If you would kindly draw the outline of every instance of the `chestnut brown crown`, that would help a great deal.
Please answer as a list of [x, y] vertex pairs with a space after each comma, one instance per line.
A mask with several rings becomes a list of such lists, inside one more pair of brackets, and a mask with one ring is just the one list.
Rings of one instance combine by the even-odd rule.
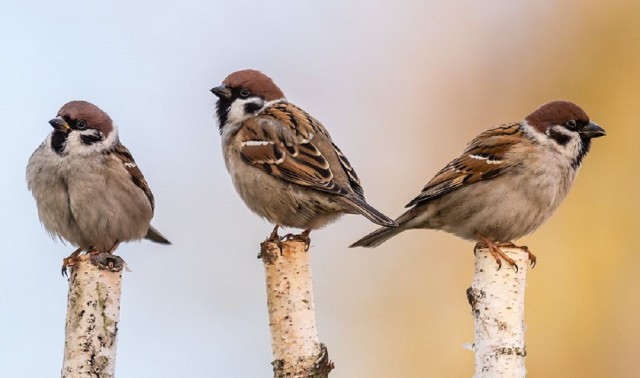
[[571, 120], [574, 120], [586, 125], [590, 122], [589, 117], [584, 110], [577, 105], [569, 101], [552, 101], [541, 106], [525, 118], [528, 124], [540, 131], [543, 132], [553, 125], [561, 125]]
[[234, 72], [226, 77], [222, 84], [229, 88], [241, 88], [248, 89], [251, 93], [251, 94], [260, 96], [267, 101], [271, 101], [281, 99], [285, 97], [283, 93], [278, 86], [274, 83], [272, 79], [259, 71], [250, 69], [247, 69]]
[[90, 102], [77, 100], [69, 102], [62, 106], [57, 115], [61, 117], [68, 123], [74, 123], [81, 120], [85, 122], [87, 128], [95, 129], [107, 136], [113, 129], [113, 123], [110, 117], [102, 110]]

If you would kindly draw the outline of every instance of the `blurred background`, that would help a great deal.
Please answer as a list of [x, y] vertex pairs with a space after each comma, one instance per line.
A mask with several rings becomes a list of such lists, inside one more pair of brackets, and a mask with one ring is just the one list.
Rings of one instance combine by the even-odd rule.
[[[527, 368], [531, 377], [638, 377], [640, 280], [637, 234], [640, 223], [640, 181], [635, 163], [640, 157], [637, 109], [640, 102], [640, 2], [601, 1], [337, 1], [309, 2], [192, 1], [170, 2], [112, 1], [108, 2], [11, 0], [0, 3], [0, 110], [4, 132], [0, 147], [2, 263], [0, 279], [0, 365], [6, 377], [53, 377], [59, 374], [63, 352], [67, 281], [60, 276], [60, 263], [74, 248], [51, 240], [43, 229], [23, 176], [28, 158], [51, 130], [47, 123], [65, 102], [78, 99], [90, 100], [109, 113], [120, 128], [120, 138], [133, 153], [157, 197], [154, 225], [173, 241], [170, 247], [145, 242], [124, 244], [118, 250], [133, 271], [124, 275], [117, 367], [118, 377], [267, 377], [272, 375], [263, 268], [256, 255], [272, 226], [251, 214], [235, 193], [223, 163], [214, 112], [215, 97], [208, 91], [235, 70], [255, 67], [275, 79], [289, 99], [323, 122], [362, 178], [368, 201], [389, 216], [397, 216], [428, 180], [479, 132], [503, 123], [520, 120], [539, 105], [553, 99], [569, 99], [581, 105], [609, 134], [595, 141], [570, 194], [553, 218], [533, 235], [519, 240], [538, 255], [538, 266], [529, 274], [526, 307]], [[473, 339], [473, 321], [465, 295], [473, 273], [473, 243], [436, 231], [409, 231], [374, 250], [346, 248], [375, 227], [361, 216], [348, 216], [312, 235], [312, 257], [319, 333], [337, 367], [331, 377], [470, 377], [473, 371], [474, 354], [462, 347]]]

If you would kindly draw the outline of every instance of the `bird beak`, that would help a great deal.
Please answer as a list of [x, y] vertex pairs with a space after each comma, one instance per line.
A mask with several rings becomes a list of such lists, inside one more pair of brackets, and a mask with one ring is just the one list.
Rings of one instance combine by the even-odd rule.
[[59, 116], [55, 118], [50, 120], [49, 123], [54, 129], [58, 131], [69, 132], [70, 128], [70, 127], [67, 123], [63, 118]]
[[211, 92], [219, 98], [222, 99], [227, 100], [231, 98], [232, 94], [231, 90], [229, 89], [224, 85], [220, 85], [220, 86], [212, 88]]
[[607, 135], [606, 134], [605, 130], [595, 123], [591, 121], [588, 125], [581, 129], [579, 133], [588, 138], [595, 138], [603, 136]]

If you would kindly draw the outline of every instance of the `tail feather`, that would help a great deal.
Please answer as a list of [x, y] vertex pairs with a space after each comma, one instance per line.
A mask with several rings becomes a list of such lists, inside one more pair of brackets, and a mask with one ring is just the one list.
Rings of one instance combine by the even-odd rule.
[[387, 227], [397, 227], [398, 225], [395, 221], [380, 212], [367, 203], [363, 199], [356, 197], [350, 197], [351, 204], [354, 205], [354, 209], [371, 221], [379, 225]]
[[350, 248], [357, 247], [366, 247], [371, 248], [376, 247], [383, 243], [392, 237], [396, 235], [405, 230], [405, 227], [383, 227], [365, 236], [351, 245], [350, 244]]
[[171, 242], [152, 226], [150, 225], [149, 224], [149, 228], [145, 237], [145, 239], [147, 239], [157, 243], [164, 244], [171, 244]]

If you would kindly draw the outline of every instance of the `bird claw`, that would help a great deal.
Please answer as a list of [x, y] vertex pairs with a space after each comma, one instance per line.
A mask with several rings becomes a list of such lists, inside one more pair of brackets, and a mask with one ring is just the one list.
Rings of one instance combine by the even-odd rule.
[[278, 234], [278, 230], [279, 226], [276, 225], [268, 238], [263, 242], [265, 243], [272, 242], [277, 244], [280, 249], [283, 241], [295, 240], [296, 241], [301, 241], [305, 243], [305, 251], [309, 250], [311, 240], [309, 236], [311, 231], [312, 230], [305, 230], [300, 234], [296, 234], [290, 233], [285, 235], [281, 237]]
[[[69, 277], [69, 273], [68, 270], [76, 265], [77, 265], [79, 255], [85, 252], [82, 248], [78, 248], [67, 257], [63, 259], [62, 267], [61, 272], [63, 277]], [[91, 254], [92, 256], [101, 252], [92, 246], [86, 251], [86, 254]], [[117, 241], [111, 249], [105, 253], [112, 254], [114, 249], [117, 247], [118, 243]]]
[[76, 265], [78, 256], [83, 252], [82, 248], [78, 248], [67, 257], [63, 259], [62, 267], [61, 272], [62, 276], [68, 278], [68, 268], [70, 268]]
[[265, 241], [266, 242], [272, 242], [279, 243], [281, 240], [280, 236], [278, 234], [278, 230], [279, 226], [277, 224], [272, 231], [270, 235]]
[[506, 261], [515, 272], [518, 273], [519, 269], [519, 268], [515, 261], [504, 253], [498, 246], [495, 246], [495, 248], [489, 247], [489, 251], [496, 261], [498, 266], [496, 270], [500, 270], [502, 266], [502, 260]]
[[[496, 261], [497, 265], [496, 271], [502, 269], [502, 260], [506, 261], [510, 266], [517, 273], [519, 272], [519, 268], [515, 261], [504, 253], [500, 248], [498, 244], [481, 235], [477, 234], [476, 236], [482, 241], [477, 243], [474, 249], [474, 255], [477, 249], [482, 247], [487, 248]], [[509, 242], [510, 243], [501, 243], [500, 245], [504, 247], [516, 247], [513, 243]]]
[[477, 235], [482, 241], [476, 244], [474, 248], [474, 255], [477, 255], [477, 249], [483, 248], [487, 248], [496, 261], [497, 265], [496, 270], [500, 270], [502, 266], [502, 260], [506, 261], [514, 269], [517, 274], [519, 268], [513, 259], [507, 256], [500, 248], [503, 247], [520, 249], [527, 253], [531, 268], [535, 268], [537, 261], [537, 257], [532, 253], [530, 251], [527, 246], [518, 246], [511, 242], [501, 243], [495, 243], [484, 237]]
[[529, 248], [526, 246], [519, 246], [515, 245], [512, 241], [507, 243], [497, 243], [498, 247], [502, 247], [515, 248], [522, 250], [527, 253], [531, 268], [535, 268], [537, 260], [537, 258], [534, 254], [530, 252]]
[[528, 255], [529, 262], [532, 269], [535, 268], [537, 261], [537, 257], [531, 252], [530, 251], [527, 246], [515, 246], [515, 247], [525, 251]]
[[68, 278], [69, 276], [68, 269], [76, 265], [77, 259], [75, 258], [68, 257], [63, 259], [62, 267], [61, 269], [61, 273], [63, 277]]
[[286, 241], [290, 240], [301, 241], [305, 243], [305, 252], [309, 250], [311, 241], [309, 236], [311, 231], [312, 230], [306, 230], [299, 234], [294, 234], [290, 233], [282, 237], [282, 241]]

